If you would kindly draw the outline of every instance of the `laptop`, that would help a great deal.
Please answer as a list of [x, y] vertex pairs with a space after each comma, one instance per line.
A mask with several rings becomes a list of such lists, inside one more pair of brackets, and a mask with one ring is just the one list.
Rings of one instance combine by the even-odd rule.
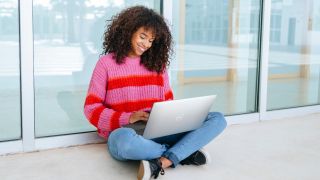
[[134, 129], [138, 134], [143, 135], [143, 137], [147, 139], [151, 139], [184, 132], [190, 131], [198, 128], [202, 125], [207, 116], [212, 105], [217, 95], [209, 95], [211, 96], [206, 96], [176, 100], [167, 101], [159, 102], [154, 103], [152, 108], [148, 119], [147, 124], [139, 120], [137, 123], [127, 125], [124, 127], [129, 127]]

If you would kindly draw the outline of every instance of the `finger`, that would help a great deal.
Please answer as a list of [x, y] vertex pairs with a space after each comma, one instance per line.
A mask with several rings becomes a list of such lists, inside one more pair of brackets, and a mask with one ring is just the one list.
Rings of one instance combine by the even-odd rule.
[[140, 119], [145, 121], [149, 118], [143, 116], [142, 115]]
[[141, 111], [137, 112], [136, 111], [136, 115], [140, 117], [147, 117], [149, 115], [145, 112]]
[[143, 116], [145, 112], [141, 111], [137, 111], [136, 114], [140, 115], [138, 116]]
[[148, 118], [149, 116], [149, 114], [147, 113], [143, 113], [143, 115], [141, 116]]

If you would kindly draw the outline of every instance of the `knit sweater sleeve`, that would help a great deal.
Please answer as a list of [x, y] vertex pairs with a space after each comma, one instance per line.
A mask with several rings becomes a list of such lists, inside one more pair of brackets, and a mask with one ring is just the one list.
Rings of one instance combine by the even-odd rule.
[[165, 70], [163, 74], [164, 84], [164, 90], [165, 96], [165, 100], [173, 100], [174, 98], [172, 88], [170, 86], [169, 78], [167, 70]]
[[102, 57], [97, 63], [93, 72], [89, 86], [84, 106], [84, 113], [87, 118], [91, 124], [98, 128], [98, 130], [102, 130], [110, 132], [124, 125], [128, 124], [131, 113], [123, 112], [116, 111], [105, 106], [104, 101], [106, 96], [107, 90], [106, 91], [108, 77], [107, 72], [107, 68]]

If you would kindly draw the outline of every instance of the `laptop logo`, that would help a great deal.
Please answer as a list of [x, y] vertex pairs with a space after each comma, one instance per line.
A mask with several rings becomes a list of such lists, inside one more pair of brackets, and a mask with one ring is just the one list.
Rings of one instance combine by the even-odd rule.
[[184, 114], [181, 115], [176, 117], [175, 120], [178, 121], [182, 121], [184, 118]]

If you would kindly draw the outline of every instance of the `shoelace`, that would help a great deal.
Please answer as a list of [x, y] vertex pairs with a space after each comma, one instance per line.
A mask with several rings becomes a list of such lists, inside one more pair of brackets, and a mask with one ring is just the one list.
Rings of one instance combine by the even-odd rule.
[[160, 169], [160, 174], [163, 175], [165, 174], [165, 172], [163, 168]]
[[166, 174], [165, 173], [164, 169], [160, 166], [158, 166], [156, 170], [152, 175], [153, 177], [154, 175], [155, 180], [159, 175], [159, 173], [162, 175]]

